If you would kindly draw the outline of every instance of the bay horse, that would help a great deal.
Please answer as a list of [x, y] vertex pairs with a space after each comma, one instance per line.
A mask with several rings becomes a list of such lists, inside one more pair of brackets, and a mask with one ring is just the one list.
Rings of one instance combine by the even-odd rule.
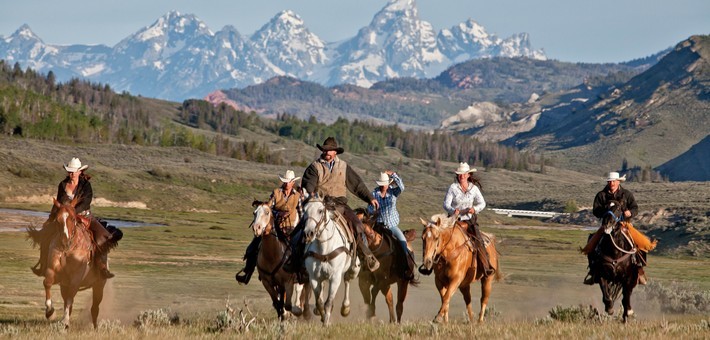
[[[350, 312], [350, 304], [349, 291], [350, 281], [358, 275], [360, 268], [360, 263], [355, 251], [355, 246], [348, 235], [347, 226], [338, 226], [335, 220], [336, 216], [336, 204], [328, 195], [323, 199], [313, 196], [305, 202], [303, 218], [305, 222], [304, 227], [304, 232], [306, 244], [304, 257], [305, 266], [309, 276], [309, 280], [316, 299], [316, 312], [320, 315], [323, 325], [328, 326], [336, 293], [343, 280], [344, 282], [344, 298], [341, 312], [341, 316], [348, 316]], [[324, 282], [328, 283], [327, 297], [323, 303]]]
[[[251, 205], [255, 208], [254, 217], [251, 226], [256, 237], [262, 237], [257, 259], [257, 267], [259, 278], [272, 300], [272, 304], [276, 311], [279, 320], [283, 320], [285, 312], [290, 312], [297, 317], [302, 315], [306, 318], [310, 318], [310, 312], [308, 303], [309, 291], [308, 286], [304, 291], [304, 285], [297, 283], [295, 274], [286, 272], [283, 267], [291, 254], [291, 249], [285, 236], [275, 231], [274, 214], [268, 202], [255, 200]], [[292, 302], [295, 297], [296, 307]]]
[[67, 329], [69, 325], [75, 296], [79, 290], [92, 288], [92, 302], [91, 313], [93, 326], [97, 329], [97, 322], [99, 311], [99, 306], [102, 300], [106, 280], [92, 265], [92, 253], [97, 247], [90, 231], [75, 212], [76, 199], [65, 205], [54, 199], [53, 206], [48, 219], [43, 225], [41, 231], [31, 227], [26, 231], [35, 244], [41, 244], [45, 237], [50, 237], [47, 264], [43, 282], [46, 297], [45, 304], [45, 315], [48, 320], [54, 315], [54, 309], [51, 297], [51, 286], [59, 284], [62, 297], [64, 301], [64, 315], [62, 321]]
[[623, 323], [627, 322], [628, 317], [634, 314], [631, 305], [631, 295], [638, 282], [638, 266], [634, 263], [636, 254], [638, 250], [634, 244], [626, 226], [627, 222], [623, 218], [623, 207], [620, 202], [611, 200], [607, 205], [608, 211], [602, 219], [602, 225], [604, 232], [596, 248], [595, 270], [599, 276], [599, 283], [603, 298], [606, 313], [611, 315], [614, 313], [613, 306], [620, 293], [622, 294], [623, 316]]
[[[401, 322], [404, 302], [406, 298], [409, 284], [416, 286], [420, 283], [415, 279], [409, 280], [402, 278], [401, 272], [405, 270], [399, 264], [398, 257], [395, 252], [399, 251], [400, 246], [397, 240], [391, 236], [385, 236], [373, 229], [377, 216], [368, 214], [363, 210], [358, 209], [357, 211], [362, 220], [369, 248], [381, 264], [375, 272], [363, 271], [358, 276], [360, 290], [364, 300], [368, 307], [366, 316], [370, 319], [375, 319], [376, 297], [380, 291], [383, 295], [388, 306], [390, 323]], [[417, 236], [414, 229], [403, 231], [408, 244], [408, 250], [412, 251], [410, 242]], [[393, 283], [397, 283], [397, 293], [396, 316], [393, 301], [393, 295], [391, 287]]]
[[493, 280], [499, 281], [502, 277], [499, 264], [497, 251], [495, 247], [496, 240], [494, 235], [481, 232], [484, 238], [488, 237], [490, 241], [486, 247], [491, 264], [496, 270], [494, 275], [486, 276], [482, 268], [478, 268], [475, 251], [476, 247], [470, 240], [466, 228], [466, 222], [457, 222], [457, 216], [448, 217], [444, 214], [431, 216], [430, 222], [420, 219], [425, 228], [422, 233], [423, 247], [423, 272], [429, 272], [433, 269], [435, 276], [435, 284], [440, 294], [441, 300], [441, 306], [438, 313], [433, 321], [437, 323], [441, 322], [448, 323], [449, 305], [450, 301], [457, 288], [462, 292], [470, 323], [474, 319], [471, 301], [472, 301], [470, 286], [475, 281], [481, 280], [481, 290], [480, 309], [478, 323], [483, 321], [492, 287]]

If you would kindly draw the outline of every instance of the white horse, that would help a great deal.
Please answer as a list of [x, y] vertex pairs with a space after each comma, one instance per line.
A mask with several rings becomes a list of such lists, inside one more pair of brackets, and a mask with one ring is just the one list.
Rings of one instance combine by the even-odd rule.
[[262, 238], [257, 260], [257, 268], [260, 280], [272, 299], [273, 305], [281, 321], [291, 313], [295, 316], [303, 316], [307, 319], [311, 318], [308, 304], [309, 290], [305, 289], [303, 284], [298, 284], [294, 274], [286, 272], [282, 267], [290, 254], [287, 250], [289, 246], [287, 242], [277, 236], [274, 223], [274, 213], [267, 202], [255, 201], [251, 204], [255, 207], [254, 214], [254, 219], [251, 224], [255, 236]]
[[[350, 281], [356, 277], [360, 269], [359, 260], [355, 254], [354, 244], [348, 241], [347, 235], [338, 227], [333, 219], [335, 212], [335, 205], [327, 199], [325, 201], [313, 196], [305, 205], [303, 218], [305, 221], [304, 234], [306, 238], [305, 265], [308, 272], [310, 283], [316, 299], [316, 312], [321, 315], [321, 320], [325, 326], [330, 325], [330, 317], [335, 296], [342, 280], [345, 280], [343, 304], [341, 308], [341, 315], [348, 316], [350, 312], [350, 304], [349, 293]], [[323, 304], [322, 294], [326, 280], [328, 284], [328, 293], [327, 298]]]

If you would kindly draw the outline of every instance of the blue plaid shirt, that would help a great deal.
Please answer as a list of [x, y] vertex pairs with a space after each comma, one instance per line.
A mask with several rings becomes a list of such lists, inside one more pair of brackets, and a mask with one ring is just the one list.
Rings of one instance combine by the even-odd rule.
[[[394, 227], [398, 227], [400, 219], [396, 206], [397, 198], [405, 188], [402, 180], [396, 173], [392, 173], [392, 178], [396, 186], [391, 184], [388, 188], [385, 197], [381, 196], [379, 187], [375, 188], [372, 192], [373, 197], [379, 202], [379, 215], [376, 221], [382, 223], [391, 228]], [[371, 205], [367, 207], [370, 213], [374, 213], [374, 207]]]

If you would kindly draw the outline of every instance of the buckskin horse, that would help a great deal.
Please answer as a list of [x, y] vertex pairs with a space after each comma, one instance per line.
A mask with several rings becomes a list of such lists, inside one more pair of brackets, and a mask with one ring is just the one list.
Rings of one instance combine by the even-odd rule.
[[45, 237], [50, 237], [49, 255], [43, 283], [46, 297], [45, 304], [46, 308], [45, 313], [46, 318], [50, 319], [54, 313], [51, 296], [51, 286], [59, 284], [62, 297], [64, 301], [64, 315], [62, 321], [67, 329], [69, 325], [75, 296], [79, 290], [92, 288], [92, 300], [91, 315], [94, 328], [97, 328], [97, 320], [99, 312], [99, 306], [103, 298], [103, 292], [106, 281], [92, 265], [92, 253], [97, 247], [89, 230], [77, 215], [74, 208], [76, 200], [68, 204], [63, 204], [54, 199], [54, 203], [48, 219], [43, 225], [41, 230], [30, 227], [27, 231], [34, 244], [39, 244], [43, 242]]
[[[255, 236], [261, 237], [261, 243], [257, 259], [257, 268], [260, 280], [272, 299], [273, 306], [277, 313], [279, 320], [283, 320], [285, 312], [290, 312], [296, 316], [311, 317], [308, 302], [309, 290], [308, 286], [304, 291], [304, 284], [297, 284], [295, 274], [286, 272], [283, 268], [284, 263], [288, 260], [291, 250], [285, 236], [276, 231], [274, 214], [268, 203], [256, 200], [251, 204], [254, 208], [254, 219], [251, 224]], [[297, 306], [293, 306], [292, 301], [295, 296]]]
[[613, 306], [620, 293], [622, 294], [623, 316], [623, 322], [626, 322], [629, 316], [633, 315], [631, 304], [631, 296], [638, 280], [638, 267], [634, 262], [638, 250], [634, 244], [623, 219], [623, 207], [618, 201], [610, 201], [607, 206], [608, 210], [606, 215], [602, 219], [602, 225], [604, 232], [596, 248], [596, 258], [595, 269], [599, 277], [599, 283], [602, 293], [606, 312], [611, 315], [614, 313]]
[[[340, 284], [344, 279], [344, 298], [341, 312], [341, 316], [348, 316], [350, 312], [350, 306], [349, 291], [350, 281], [358, 275], [360, 268], [359, 260], [355, 253], [355, 248], [347, 229], [345, 225], [339, 226], [335, 221], [336, 216], [335, 203], [327, 196], [323, 199], [313, 196], [305, 202], [303, 218], [305, 222], [304, 232], [306, 244], [305, 253], [305, 266], [308, 273], [310, 283], [316, 299], [316, 311], [321, 317], [322, 324], [326, 326], [330, 324], [330, 317], [335, 297]], [[328, 283], [327, 297], [324, 304], [322, 296], [325, 281]]]
[[502, 277], [495, 245], [496, 240], [494, 235], [481, 232], [484, 237], [490, 239], [486, 248], [491, 262], [496, 271], [493, 276], [485, 276], [482, 268], [478, 268], [475, 251], [476, 248], [469, 239], [464, 222], [457, 222], [457, 216], [448, 217], [442, 213], [431, 217], [430, 221], [420, 220], [425, 227], [422, 233], [423, 247], [423, 262], [421, 271], [430, 273], [433, 268], [435, 275], [435, 284], [440, 293], [442, 305], [433, 322], [448, 322], [449, 303], [457, 287], [461, 292], [465, 301], [469, 321], [473, 322], [472, 298], [469, 285], [477, 280], [481, 280], [481, 292], [479, 322], [483, 321], [494, 278], [497, 282]]
[[[404, 279], [401, 274], [404, 270], [399, 264], [396, 247], [400, 247], [395, 238], [390, 235], [378, 232], [373, 227], [376, 221], [376, 216], [367, 214], [363, 208], [355, 210], [361, 218], [370, 249], [380, 262], [380, 266], [375, 272], [363, 271], [358, 276], [360, 290], [364, 300], [368, 307], [366, 316], [370, 319], [375, 319], [376, 297], [380, 291], [385, 297], [389, 312], [390, 323], [401, 322], [404, 302], [406, 298], [409, 284], [416, 286], [419, 282], [415, 279], [409, 280]], [[414, 229], [403, 231], [411, 252], [411, 242], [417, 235]], [[393, 294], [390, 286], [397, 282], [397, 293], [396, 316], [393, 301]], [[398, 256], [406, 256], [404, 253]]]

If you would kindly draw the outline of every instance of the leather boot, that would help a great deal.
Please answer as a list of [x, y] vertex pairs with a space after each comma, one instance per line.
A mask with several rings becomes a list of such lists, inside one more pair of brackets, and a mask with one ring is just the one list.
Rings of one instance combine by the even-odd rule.
[[358, 235], [360, 242], [358, 242], [358, 248], [360, 252], [369, 271], [373, 272], [379, 269], [380, 264], [374, 255], [369, 249], [367, 239], [364, 232], [359, 232]]
[[586, 276], [583, 282], [586, 285], [594, 285], [595, 281], [596, 281], [594, 276], [590, 270]]
[[38, 276], [44, 276], [46, 270], [48, 258], [49, 245], [47, 241], [40, 243], [40, 257], [37, 264], [31, 268], [34, 274]]
[[115, 275], [109, 271], [108, 266], [108, 257], [106, 252], [100, 252], [95, 255], [94, 263], [95, 263], [96, 268], [101, 276], [106, 279], [109, 279], [115, 277]]
[[256, 267], [258, 256], [258, 252], [261, 239], [260, 237], [254, 237], [250, 244], [248, 246], [245, 253], [244, 258], [246, 262], [245, 268], [239, 271], [235, 276], [236, 281], [242, 284], [248, 284], [253, 273]]
[[646, 285], [647, 283], [647, 278], [644, 270], [643, 267], [638, 267], [638, 284], [642, 285]]

